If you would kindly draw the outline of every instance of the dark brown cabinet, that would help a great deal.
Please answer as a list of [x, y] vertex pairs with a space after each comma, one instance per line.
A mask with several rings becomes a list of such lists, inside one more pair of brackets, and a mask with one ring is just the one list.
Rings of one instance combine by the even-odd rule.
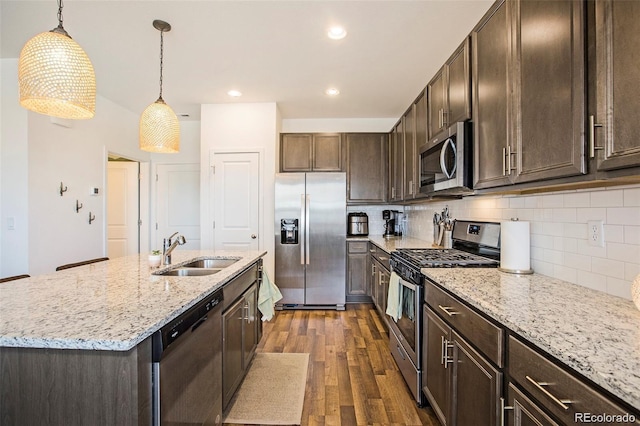
[[390, 176], [390, 194], [389, 201], [395, 202], [403, 200], [404, 188], [404, 150], [405, 146], [404, 129], [404, 117], [395, 126], [391, 133], [391, 141]]
[[360, 303], [371, 302], [370, 293], [370, 267], [369, 243], [366, 241], [347, 241], [347, 276], [346, 303]]
[[255, 352], [258, 341], [258, 327], [257, 294], [258, 285], [254, 282], [235, 302], [222, 313], [223, 328], [222, 335], [223, 342], [222, 346], [223, 372], [223, 409], [227, 406], [244, 377]]
[[388, 289], [390, 277], [389, 258], [389, 254], [370, 242], [370, 259], [371, 297], [376, 308], [383, 320], [384, 325], [388, 325], [386, 311], [388, 295]]
[[596, 111], [589, 127], [589, 156], [596, 159], [597, 171], [610, 171], [631, 167], [640, 166], [640, 127], [637, 122], [640, 115], [640, 86], [638, 82], [638, 69], [640, 69], [640, 40], [638, 36], [640, 29], [640, 2], [630, 1], [596, 0], [595, 5], [595, 48], [596, 52], [594, 76], [590, 79], [595, 86], [596, 100]]
[[586, 174], [584, 151], [585, 81], [584, 52], [584, 3], [579, 1], [549, 2], [542, 0], [522, 1], [498, 1], [472, 33], [474, 150], [474, 188], [479, 189]]
[[473, 106], [472, 110], [474, 131], [474, 189], [505, 185], [511, 182], [505, 171], [506, 149], [511, 143], [508, 120], [510, 104], [509, 66], [511, 38], [509, 14], [510, 4], [503, 0], [498, 0], [472, 32], [472, 62]]
[[471, 101], [470, 54], [469, 39], [467, 38], [454, 52], [443, 66], [432, 79], [427, 87], [428, 99], [428, 140], [432, 140], [440, 133], [457, 121], [464, 121], [471, 118]]
[[506, 411], [505, 416], [509, 425], [516, 426], [560, 426], [546, 414], [542, 408], [525, 396], [513, 383], [509, 383], [508, 387], [507, 396], [508, 396], [505, 408]]
[[306, 172], [310, 171], [321, 172], [334, 172], [343, 170], [343, 153], [342, 138], [340, 134], [282, 134], [280, 146], [280, 172]]
[[388, 135], [379, 133], [351, 133], [345, 135], [347, 163], [346, 167], [347, 177], [347, 204], [387, 202], [388, 186], [389, 150]]
[[404, 123], [404, 154], [403, 158], [404, 168], [404, 175], [403, 177], [404, 183], [403, 200], [409, 200], [415, 198], [416, 188], [416, 170], [417, 166], [416, 141], [416, 130], [415, 107], [413, 104], [403, 117]]

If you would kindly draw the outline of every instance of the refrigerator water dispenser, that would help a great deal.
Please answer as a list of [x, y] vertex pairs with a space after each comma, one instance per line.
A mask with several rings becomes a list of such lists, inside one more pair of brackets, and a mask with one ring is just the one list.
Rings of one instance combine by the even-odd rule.
[[281, 244], [298, 244], [298, 219], [281, 219]]

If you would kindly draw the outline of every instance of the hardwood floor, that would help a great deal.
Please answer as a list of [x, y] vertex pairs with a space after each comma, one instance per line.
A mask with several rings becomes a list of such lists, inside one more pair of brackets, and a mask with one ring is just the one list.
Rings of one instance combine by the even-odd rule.
[[310, 360], [302, 419], [302, 425], [419, 425], [440, 426], [431, 408], [418, 408], [393, 359], [388, 347], [388, 334], [372, 304], [350, 304], [345, 311], [319, 310], [279, 311], [271, 322], [264, 323], [264, 335], [258, 347], [258, 352], [293, 352], [310, 353]]

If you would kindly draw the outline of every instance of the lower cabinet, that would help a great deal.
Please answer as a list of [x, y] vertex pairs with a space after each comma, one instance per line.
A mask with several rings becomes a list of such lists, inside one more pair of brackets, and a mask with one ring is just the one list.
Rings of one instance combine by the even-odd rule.
[[227, 406], [244, 377], [255, 352], [258, 341], [257, 289], [258, 285], [254, 282], [222, 315], [223, 330], [223, 409]]
[[385, 326], [388, 326], [386, 313], [390, 275], [390, 272], [388, 264], [388, 254], [374, 245], [370, 243], [370, 273], [371, 297], [374, 304], [382, 319]]
[[425, 336], [423, 336], [423, 355], [426, 364], [423, 376], [423, 390], [437, 416], [443, 425], [477, 426], [498, 424], [498, 410], [501, 394], [502, 373], [494, 367], [478, 352], [474, 349], [456, 332], [425, 305], [423, 314], [425, 319]]
[[513, 383], [509, 383], [507, 394], [507, 406], [504, 408], [509, 412], [505, 414], [509, 425], [518, 426], [558, 426], [559, 424], [554, 421], [548, 416], [542, 410], [539, 406], [524, 395]]
[[369, 272], [369, 252], [368, 247], [369, 243], [366, 241], [347, 241], [347, 271], [346, 294], [346, 303], [366, 303], [371, 302], [371, 298]]

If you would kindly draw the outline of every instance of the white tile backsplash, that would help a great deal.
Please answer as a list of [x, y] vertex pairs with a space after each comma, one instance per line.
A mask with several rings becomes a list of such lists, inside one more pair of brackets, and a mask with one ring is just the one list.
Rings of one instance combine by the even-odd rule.
[[[433, 214], [448, 206], [453, 218], [471, 220], [496, 221], [507, 220], [514, 217], [531, 222], [531, 264], [535, 272], [629, 299], [631, 283], [640, 270], [640, 184], [607, 188], [585, 189], [532, 195], [476, 196], [456, 200], [438, 201], [405, 206], [404, 211], [407, 216], [407, 236], [429, 241], [433, 239]], [[604, 224], [604, 247], [589, 246], [587, 239], [587, 223], [591, 220], [602, 220]], [[403, 210], [402, 206], [392, 209]]]

